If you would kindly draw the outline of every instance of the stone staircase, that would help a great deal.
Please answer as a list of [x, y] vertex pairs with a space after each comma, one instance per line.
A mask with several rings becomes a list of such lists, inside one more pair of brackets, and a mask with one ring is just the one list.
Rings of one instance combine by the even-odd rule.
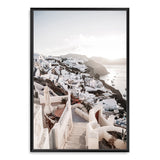
[[73, 123], [73, 128], [71, 133], [67, 140], [66, 145], [65, 143], [64, 149], [87, 149], [86, 144], [85, 138], [86, 134], [86, 127], [87, 123], [83, 122], [75, 122], [77, 123]]

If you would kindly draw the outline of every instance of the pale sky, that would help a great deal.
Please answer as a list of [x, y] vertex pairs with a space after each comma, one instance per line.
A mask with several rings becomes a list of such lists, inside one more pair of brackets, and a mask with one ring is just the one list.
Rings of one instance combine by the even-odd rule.
[[37, 53], [45, 55], [59, 55], [71, 53], [82, 54], [88, 56], [88, 57], [97, 56], [103, 57], [111, 59], [120, 58], [126, 58], [126, 11], [34, 11], [34, 53]]

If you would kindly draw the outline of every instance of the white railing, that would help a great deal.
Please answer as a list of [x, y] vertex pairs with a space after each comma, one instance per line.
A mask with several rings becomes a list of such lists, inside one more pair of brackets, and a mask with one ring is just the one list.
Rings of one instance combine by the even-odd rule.
[[95, 113], [101, 110], [101, 107], [99, 106], [97, 106], [95, 107], [89, 111], [89, 123], [87, 124], [86, 131], [86, 144], [88, 147], [88, 149], [99, 149], [99, 135], [97, 130], [94, 129], [99, 128], [99, 125], [95, 116]]
[[[86, 143], [88, 147], [88, 149], [99, 149], [99, 140], [100, 142], [103, 138], [108, 142], [112, 140], [114, 146], [118, 149], [126, 149], [126, 143], [123, 141], [119, 139], [117, 139], [107, 132], [112, 131], [113, 131], [121, 133], [124, 131], [125, 133], [125, 129], [124, 129], [120, 127], [116, 127], [113, 125], [114, 121], [114, 119], [113, 117], [109, 117], [111, 118], [107, 120], [103, 117], [102, 112], [102, 108], [101, 106], [97, 106], [90, 110], [89, 115], [89, 122], [86, 128]], [[98, 111], [98, 122], [97, 120], [95, 116], [95, 115]]]
[[50, 135], [51, 139], [50, 148], [53, 149], [63, 149], [69, 135], [71, 131], [73, 126], [72, 117], [71, 107], [70, 100], [70, 91], [68, 94], [68, 100], [66, 104], [66, 106], [60, 118], [58, 123], [55, 124], [51, 131]]
[[34, 104], [34, 149], [49, 149], [49, 139], [48, 130], [47, 128], [43, 128], [42, 110], [42, 106], [40, 105]]

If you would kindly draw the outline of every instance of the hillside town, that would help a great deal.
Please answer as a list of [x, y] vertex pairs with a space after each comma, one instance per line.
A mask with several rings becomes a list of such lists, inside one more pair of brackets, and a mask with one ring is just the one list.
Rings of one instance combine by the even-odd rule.
[[34, 148], [37, 149], [126, 149], [127, 125], [126, 103], [119, 91], [110, 86], [100, 79], [100, 75], [94, 72], [94, 66], [87, 66], [87, 60], [82, 58], [61, 56], [57, 57], [51, 56], [43, 56], [38, 54], [34, 54], [33, 82], [34, 108]]

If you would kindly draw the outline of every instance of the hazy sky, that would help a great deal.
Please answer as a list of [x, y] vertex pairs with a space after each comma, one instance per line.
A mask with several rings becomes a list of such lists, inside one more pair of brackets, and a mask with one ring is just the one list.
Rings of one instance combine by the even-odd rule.
[[71, 53], [83, 54], [89, 57], [94, 56], [99, 56], [108, 58], [112, 59], [117, 58], [126, 57], [126, 11], [34, 11], [34, 52], [46, 55], [60, 55], [64, 54]]

